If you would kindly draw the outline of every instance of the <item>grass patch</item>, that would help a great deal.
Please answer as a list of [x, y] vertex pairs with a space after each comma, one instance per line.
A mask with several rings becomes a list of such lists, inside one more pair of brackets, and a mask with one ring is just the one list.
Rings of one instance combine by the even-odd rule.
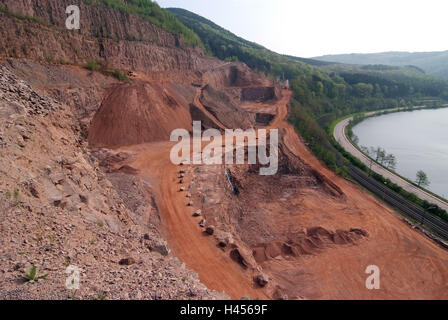
[[96, 296], [94, 296], [90, 299], [92, 300], [99, 301], [106, 300], [107, 295], [105, 294], [107, 293], [100, 293]]
[[117, 69], [116, 68], [112, 75], [117, 79], [120, 81], [124, 82], [128, 82], [129, 80], [129, 79], [124, 73], [123, 74], [121, 70]]
[[122, 82], [129, 82], [130, 80], [125, 73], [123, 73], [120, 69], [116, 68], [115, 68], [113, 72], [110, 71], [110, 67], [107, 61], [105, 62], [90, 60], [88, 60], [86, 64], [85, 63], [84, 68], [91, 71], [92, 72], [100, 72], [105, 75], [107, 76], [111, 76], [117, 79]]
[[42, 279], [45, 279], [48, 275], [49, 274], [45, 274], [41, 275], [39, 271], [40, 271], [38, 267], [33, 266], [31, 269], [27, 269], [26, 268], [25, 273], [23, 276], [23, 280], [26, 282], [36, 282]]
[[100, 64], [97, 62], [93, 60], [88, 60], [84, 67], [86, 69], [92, 71], [99, 71], [100, 69]]

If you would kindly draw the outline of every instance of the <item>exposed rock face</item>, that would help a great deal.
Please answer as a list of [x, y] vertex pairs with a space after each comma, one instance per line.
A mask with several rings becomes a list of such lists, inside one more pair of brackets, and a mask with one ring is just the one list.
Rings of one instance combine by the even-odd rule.
[[278, 98], [279, 93], [277, 91], [275, 87], [271, 86], [269, 87], [259, 87], [243, 88], [242, 91], [242, 95], [241, 99], [244, 101], [255, 101], [262, 102], [272, 100]]
[[[65, 12], [66, 7], [74, 3], [69, 0], [0, 0], [0, 5], [6, 5], [11, 11], [37, 17], [48, 25], [13, 18], [4, 13], [0, 13], [1, 22], [0, 29], [0, 57], [24, 57], [36, 60], [43, 60], [62, 61], [70, 63], [84, 63], [89, 59], [106, 61], [111, 67], [123, 69], [150, 72], [171, 72], [165, 77], [178, 78], [185, 78], [186, 74], [180, 70], [204, 70], [222, 63], [215, 59], [205, 56], [201, 50], [183, 46], [181, 37], [172, 34], [136, 16], [131, 15], [108, 8], [89, 6], [80, 3], [81, 17], [81, 29], [77, 31], [70, 31], [65, 29], [65, 21], [68, 16]], [[130, 38], [140, 40], [136, 41], [125, 40]]]
[[169, 47], [181, 46], [183, 41], [181, 37], [170, 33], [136, 16], [127, 14], [111, 8], [85, 5], [83, 1], [61, 0], [2, 0], [0, 2], [13, 12], [20, 12], [26, 15], [39, 17], [42, 20], [58, 28], [65, 28], [65, 22], [68, 16], [65, 11], [68, 6], [73, 4], [78, 5], [80, 9], [81, 27], [77, 33], [85, 36], [89, 36], [93, 35], [121, 39], [125, 39], [132, 35], [136, 39], [141, 39], [150, 42], [157, 42], [158, 46]]
[[228, 128], [236, 128], [247, 129], [255, 125], [255, 114], [250, 113], [240, 108], [238, 104], [233, 101], [225, 91], [216, 89], [209, 85], [207, 85], [202, 92], [201, 98], [201, 102], [208, 111], [217, 118]]
[[210, 85], [216, 88], [238, 87], [253, 86], [258, 86], [262, 87], [272, 85], [266, 78], [263, 78], [251, 70], [246, 65], [239, 63], [228, 63], [220, 67], [215, 68], [206, 72], [204, 76], [204, 81]]

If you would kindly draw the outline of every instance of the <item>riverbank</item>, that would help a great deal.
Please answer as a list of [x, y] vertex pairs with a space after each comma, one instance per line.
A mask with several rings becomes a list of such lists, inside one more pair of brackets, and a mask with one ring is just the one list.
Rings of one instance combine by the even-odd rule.
[[[367, 155], [365, 154], [356, 146], [350, 141], [346, 134], [346, 130], [350, 123], [356, 115], [351, 115], [336, 123], [336, 124], [333, 128], [333, 136], [335, 140], [342, 148], [360, 161], [374, 172], [388, 179], [408, 192], [413, 193], [421, 199], [435, 204], [447, 212], [448, 209], [448, 202], [440, 197], [422, 188], [418, 187], [408, 180], [394, 172], [382, 166]], [[384, 113], [385, 112], [394, 112], [403, 111], [409, 108], [402, 108], [396, 109], [383, 110], [361, 114], [365, 117], [369, 117]], [[414, 111], [422, 108], [413, 108]]]

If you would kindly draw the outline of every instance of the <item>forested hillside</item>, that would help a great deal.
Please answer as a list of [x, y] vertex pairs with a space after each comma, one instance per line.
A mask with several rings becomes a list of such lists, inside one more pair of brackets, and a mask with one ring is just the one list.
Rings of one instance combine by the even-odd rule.
[[181, 9], [170, 8], [166, 9], [176, 15], [183, 24], [194, 31], [201, 39], [209, 53], [221, 59], [231, 61], [238, 60], [244, 62], [250, 67], [271, 76], [289, 79], [295, 92], [295, 97], [308, 111], [315, 118], [319, 118], [324, 115], [333, 114], [338, 115], [382, 107], [387, 108], [398, 105], [412, 104], [416, 98], [433, 97], [448, 98], [448, 82], [425, 75], [416, 67], [360, 66], [351, 66], [339, 64], [328, 64], [309, 59], [305, 59], [281, 55], [271, 51], [257, 44], [245, 40], [218, 26], [212, 22], [191, 12]]

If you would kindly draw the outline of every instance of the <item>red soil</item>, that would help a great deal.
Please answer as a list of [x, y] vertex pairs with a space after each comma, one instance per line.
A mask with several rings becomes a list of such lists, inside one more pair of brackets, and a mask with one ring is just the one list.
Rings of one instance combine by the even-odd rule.
[[140, 81], [128, 84], [122, 84], [112, 88], [94, 117], [90, 129], [88, 138], [90, 145], [95, 147], [136, 144], [154, 141], [168, 141], [172, 131], [177, 128], [184, 128], [191, 131], [192, 125], [192, 119], [188, 108], [195, 95], [194, 89], [188, 86], [170, 83], [152, 83]]
[[[287, 119], [291, 92], [284, 90], [282, 99], [275, 104], [277, 108], [276, 116], [269, 126], [284, 132], [283, 139], [285, 146], [314, 173], [324, 188], [303, 188], [289, 203], [290, 207], [286, 213], [280, 210], [281, 202], [269, 202], [261, 197], [257, 200], [270, 210], [263, 223], [270, 226], [274, 236], [283, 237], [291, 233], [291, 229], [307, 231], [310, 241], [319, 241], [324, 244], [321, 248], [292, 255], [274, 253], [285, 249], [281, 243], [267, 241], [263, 246], [255, 247], [255, 258], [272, 280], [272, 285], [262, 289], [255, 286], [252, 279], [253, 273], [243, 268], [232, 260], [228, 254], [218, 248], [214, 238], [204, 236], [196, 220], [191, 218], [192, 208], [187, 208], [185, 196], [179, 193], [178, 168], [170, 162], [169, 155], [172, 143], [165, 141], [171, 128], [191, 128], [184, 102], [179, 103], [179, 97], [173, 105], [156, 105], [150, 112], [142, 111], [139, 89], [145, 94], [154, 87], [143, 83], [123, 86], [109, 96], [93, 123], [92, 143], [108, 141], [108, 135], [123, 135], [126, 143], [159, 140], [163, 141], [120, 148], [134, 154], [131, 166], [152, 185], [170, 246], [176, 256], [199, 274], [201, 281], [211, 289], [227, 292], [234, 300], [246, 296], [265, 298], [276, 298], [286, 294], [289, 298], [332, 299], [448, 299], [448, 255], [446, 251], [403, 222], [398, 215], [363, 190], [333, 173], [313, 156]], [[366, 267], [373, 264], [381, 268], [381, 290], [370, 291], [365, 288]], [[127, 115], [115, 101], [125, 101], [125, 96], [129, 107], [135, 108], [135, 114]], [[148, 102], [156, 95], [162, 100], [161, 92], [170, 89], [163, 86], [148, 96]], [[362, 228], [368, 236], [356, 236], [348, 231], [354, 228]], [[218, 127], [222, 126], [218, 119], [212, 119]], [[107, 129], [103, 128], [106, 123], [113, 123]], [[185, 186], [191, 181], [185, 177]], [[256, 109], [252, 103], [251, 111]]]

